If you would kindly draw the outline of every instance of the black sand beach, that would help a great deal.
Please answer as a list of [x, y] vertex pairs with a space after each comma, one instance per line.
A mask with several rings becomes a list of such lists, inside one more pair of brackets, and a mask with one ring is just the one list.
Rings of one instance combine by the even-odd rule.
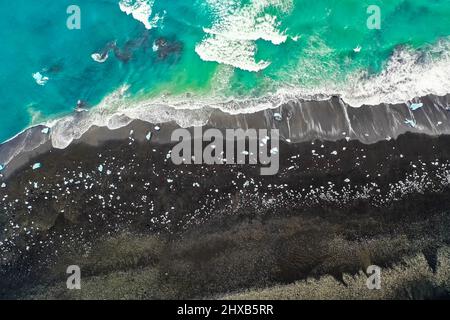
[[[399, 136], [370, 143], [350, 137], [356, 130], [336, 131], [316, 122], [323, 132], [335, 132], [335, 139], [306, 138], [295, 143], [282, 142], [280, 146], [280, 170], [277, 176], [260, 176], [258, 166], [221, 165], [173, 165], [168, 155], [172, 146], [168, 141], [175, 124], [161, 125], [160, 132], [148, 123], [135, 121], [127, 127], [114, 131], [93, 127], [90, 133], [64, 150], [53, 149], [44, 142], [40, 151], [23, 155], [3, 179], [4, 188], [0, 188], [0, 297], [28, 299], [162, 299], [195, 298], [356, 299], [447, 298], [450, 290], [450, 147], [450, 136], [400, 132]], [[379, 265], [383, 271], [382, 290], [367, 290], [364, 272], [369, 265]], [[82, 290], [66, 290], [66, 267], [79, 264], [82, 271]], [[210, 126], [226, 128], [236, 116], [211, 121]], [[261, 122], [252, 122], [256, 115], [246, 117], [245, 127], [258, 127]], [[144, 139], [148, 131], [154, 132], [151, 141]], [[41, 169], [33, 170], [30, 165], [40, 162]], [[431, 111], [424, 106], [423, 119]], [[289, 137], [296, 136], [291, 124]], [[289, 123], [280, 122], [282, 132]]]
[[[217, 109], [205, 110], [195, 110], [177, 109], [161, 106], [149, 106], [149, 108], [158, 108], [166, 121], [161, 126], [167, 129], [165, 133], [153, 136], [152, 142], [168, 143], [173, 129], [180, 126], [175, 121], [182, 122], [183, 118], [194, 119], [208, 127], [223, 129], [234, 128], [279, 129], [281, 137], [294, 143], [310, 141], [316, 139], [335, 141], [345, 138], [369, 144], [383, 140], [397, 137], [408, 132], [425, 134], [434, 136], [450, 134], [450, 95], [438, 96], [429, 95], [415, 100], [423, 102], [423, 107], [412, 112], [406, 103], [396, 105], [384, 104], [355, 108], [350, 106], [338, 97], [316, 101], [293, 100], [282, 104], [279, 108], [260, 111], [252, 113], [228, 114]], [[92, 114], [88, 112], [75, 112], [68, 118], [63, 118], [55, 123], [50, 134], [42, 134], [43, 126], [36, 126], [26, 130], [9, 141], [0, 145], [0, 164], [8, 164], [2, 174], [7, 177], [17, 168], [29, 163], [31, 158], [51, 150], [54, 145], [66, 145], [68, 141], [98, 146], [105, 142], [113, 140], [127, 139], [131, 130], [136, 131], [136, 140], [144, 141], [149, 128], [142, 121], [134, 120], [120, 114], [111, 118], [107, 124], [116, 128], [118, 123], [123, 124], [120, 129], [110, 129], [93, 125], [80, 132], [80, 128], [91, 123]], [[274, 113], [282, 114], [282, 121], [275, 121]], [[406, 120], [415, 121], [415, 126], [410, 125]]]

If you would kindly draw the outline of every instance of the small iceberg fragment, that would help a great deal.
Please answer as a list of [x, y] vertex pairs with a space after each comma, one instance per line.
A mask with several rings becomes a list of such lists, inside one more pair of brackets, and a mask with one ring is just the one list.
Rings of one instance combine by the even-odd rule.
[[275, 120], [278, 121], [282, 121], [283, 118], [281, 114], [280, 113], [276, 113], [273, 115]]
[[362, 48], [362, 47], [358, 45], [357, 47], [352, 50], [356, 53], [357, 53], [361, 52]]
[[158, 43], [157, 45], [156, 42], [153, 42], [152, 49], [153, 52], [157, 52], [159, 49]]
[[412, 111], [415, 111], [423, 107], [423, 103], [411, 103], [413, 104], [409, 105], [409, 109]]
[[270, 153], [273, 155], [277, 155], [279, 153], [279, 149], [275, 147], [271, 149]]
[[96, 53], [95, 53], [91, 55], [91, 57], [94, 61], [99, 63], [103, 63], [109, 58], [109, 54], [107, 53], [102, 54]]
[[416, 128], [417, 124], [415, 120], [406, 119], [404, 123], [412, 127], [412, 128]]
[[0, 165], [0, 172], [4, 170], [5, 169], [5, 165], [1, 164]]
[[36, 163], [34, 164], [33, 164], [32, 168], [33, 170], [37, 170], [41, 168], [42, 166], [42, 164], [40, 163]]
[[146, 138], [147, 141], [150, 141], [152, 137], [152, 132], [148, 132], [148, 133], [145, 138]]
[[98, 167], [98, 171], [101, 172], [103, 172], [104, 168], [103, 165], [99, 165]]
[[38, 85], [43, 86], [48, 82], [49, 78], [45, 76], [44, 76], [39, 72], [37, 72], [33, 74], [32, 75]]
[[162, 129], [158, 126], [154, 126], [156, 127], [154, 128], [156, 131], [160, 131]]
[[48, 134], [50, 132], [50, 128], [46, 127], [47, 128], [43, 128], [41, 131], [42, 134]]
[[4, 183], [2, 183], [1, 186], [1, 188], [6, 188], [6, 184]]
[[266, 145], [270, 139], [270, 137], [266, 136], [261, 140], [264, 146], [265, 145]]
[[343, 181], [346, 183], [350, 183], [352, 181], [348, 178], [347, 178]]

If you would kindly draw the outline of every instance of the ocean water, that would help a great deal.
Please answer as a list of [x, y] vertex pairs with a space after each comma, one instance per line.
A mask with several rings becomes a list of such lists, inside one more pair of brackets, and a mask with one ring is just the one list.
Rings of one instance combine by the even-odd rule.
[[[400, 102], [427, 94], [445, 94], [450, 92], [450, 0], [156, 0], [20, 0], [12, 1], [0, 0], [0, 97], [0, 141], [5, 141], [29, 126], [41, 123], [53, 124], [58, 135], [67, 135], [68, 141], [92, 124], [111, 124], [113, 115], [120, 114], [146, 119], [175, 120], [185, 125], [203, 118], [202, 110], [217, 108], [233, 113], [248, 112], [276, 106], [284, 101], [295, 98], [322, 98], [336, 93], [353, 106]], [[67, 8], [74, 4], [80, 8], [80, 29], [67, 29]], [[366, 11], [370, 5], [379, 6], [381, 14], [380, 30], [368, 28], [367, 21], [371, 14]], [[89, 110], [89, 119], [78, 123], [73, 111], [80, 101], [83, 108]], [[168, 112], [168, 107], [174, 109], [194, 109], [191, 118], [184, 112]]]

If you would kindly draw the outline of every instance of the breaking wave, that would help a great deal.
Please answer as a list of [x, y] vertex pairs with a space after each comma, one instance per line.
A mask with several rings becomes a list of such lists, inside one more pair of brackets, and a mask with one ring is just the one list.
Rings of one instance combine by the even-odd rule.
[[255, 55], [257, 50], [255, 41], [262, 40], [278, 45], [283, 43], [287, 40], [287, 36], [285, 32], [279, 30], [280, 23], [276, 16], [270, 14], [265, 12], [269, 7], [278, 7], [285, 11], [289, 10], [291, 2], [284, 0], [254, 0], [241, 8], [238, 1], [208, 0], [208, 3], [215, 17], [213, 25], [209, 28], [203, 28], [205, 36], [202, 42], [196, 46], [195, 50], [202, 60], [207, 61], [211, 61], [232, 66], [246, 71], [255, 72], [265, 69], [270, 65], [270, 61], [256, 61]]
[[407, 48], [401, 48], [395, 51], [384, 69], [380, 74], [371, 76], [365, 71], [351, 75], [346, 85], [342, 88], [338, 88], [338, 92], [346, 102], [353, 106], [370, 105], [375, 105], [383, 103], [395, 104], [404, 102], [415, 97], [419, 97], [431, 94], [442, 96], [450, 93], [450, 41], [448, 39], [437, 42], [438, 44], [426, 50], [418, 51], [414, 51]]

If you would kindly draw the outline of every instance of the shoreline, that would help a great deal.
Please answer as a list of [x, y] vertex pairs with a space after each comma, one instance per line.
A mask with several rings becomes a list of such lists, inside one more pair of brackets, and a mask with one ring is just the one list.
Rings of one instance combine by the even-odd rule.
[[[350, 106], [337, 97], [322, 101], [300, 101], [285, 103], [280, 107], [247, 114], [229, 114], [219, 110], [212, 110], [208, 120], [204, 127], [223, 129], [230, 128], [279, 129], [281, 139], [296, 143], [314, 140], [335, 141], [343, 138], [359, 141], [366, 144], [371, 144], [387, 139], [393, 139], [408, 132], [426, 134], [432, 136], [450, 134], [450, 111], [446, 109], [450, 104], [450, 94], [440, 97], [431, 95], [418, 99], [425, 105], [421, 108], [415, 111], [410, 110], [406, 104], [367, 106], [356, 108]], [[53, 136], [53, 130], [48, 134], [41, 133], [44, 125], [37, 125], [27, 129], [0, 145], [0, 164], [6, 165], [2, 173], [6, 179], [31, 161], [34, 157], [57, 149], [52, 141], [57, 138]], [[81, 143], [98, 146], [108, 141], [127, 139], [131, 130], [136, 131], [135, 138], [143, 142], [148, 132], [153, 130], [155, 124], [142, 120], [129, 118], [125, 116], [117, 115], [118, 119], [128, 124], [116, 129], [110, 129], [106, 127], [91, 126], [81, 137], [73, 140], [71, 144], [77, 144]], [[170, 130], [181, 127], [175, 122], [171, 121], [164, 123], [158, 123], [162, 131], [152, 137], [159, 143], [165, 144], [170, 142]], [[275, 113], [282, 114], [282, 120], [278, 121], [273, 118]], [[404, 121], [411, 120], [417, 123], [414, 127]], [[181, 110], [181, 112], [195, 112], [198, 110]], [[84, 112], [76, 115], [82, 117]]]

